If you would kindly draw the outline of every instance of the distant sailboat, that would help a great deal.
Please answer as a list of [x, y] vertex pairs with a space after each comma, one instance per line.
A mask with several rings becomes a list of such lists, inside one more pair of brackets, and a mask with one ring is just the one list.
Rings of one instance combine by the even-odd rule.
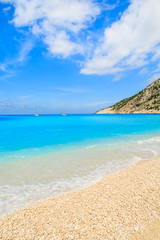
[[35, 107], [35, 116], [38, 117], [39, 115], [37, 112], [37, 107]]
[[66, 116], [66, 115], [63, 111], [63, 107], [62, 109], [62, 116]]

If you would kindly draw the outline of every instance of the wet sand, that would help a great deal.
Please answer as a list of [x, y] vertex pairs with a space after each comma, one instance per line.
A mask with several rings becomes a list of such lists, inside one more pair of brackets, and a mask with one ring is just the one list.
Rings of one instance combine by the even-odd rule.
[[42, 239], [46, 240], [50, 239], [55, 240], [67, 239], [72, 240], [78, 239], [89, 240], [100, 240], [119, 239], [123, 240], [130, 239], [141, 240], [160, 239], [160, 155], [156, 159], [141, 161], [135, 165], [128, 168], [117, 173], [109, 175], [93, 185], [82, 190], [69, 193], [47, 200], [39, 202], [24, 209], [18, 210], [0, 220], [0, 239], [5, 240], [37, 240]]

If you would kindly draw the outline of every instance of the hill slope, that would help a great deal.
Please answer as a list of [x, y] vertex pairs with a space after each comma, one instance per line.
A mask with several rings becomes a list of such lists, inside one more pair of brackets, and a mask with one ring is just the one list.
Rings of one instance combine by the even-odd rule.
[[129, 113], [160, 113], [160, 79], [157, 80], [149, 85], [148, 87], [134, 95], [134, 96], [124, 99], [121, 101], [107, 108], [102, 109], [96, 112], [96, 114], [101, 114], [124, 113], [122, 114]]

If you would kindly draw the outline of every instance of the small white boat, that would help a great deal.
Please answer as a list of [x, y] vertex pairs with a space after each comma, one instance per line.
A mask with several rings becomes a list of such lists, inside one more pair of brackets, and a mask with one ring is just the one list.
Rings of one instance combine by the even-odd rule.
[[63, 112], [63, 108], [62, 110], [62, 116], [66, 116], [67, 114]]
[[34, 114], [37, 118], [39, 115], [37, 112], [37, 107], [35, 107], [35, 114]]

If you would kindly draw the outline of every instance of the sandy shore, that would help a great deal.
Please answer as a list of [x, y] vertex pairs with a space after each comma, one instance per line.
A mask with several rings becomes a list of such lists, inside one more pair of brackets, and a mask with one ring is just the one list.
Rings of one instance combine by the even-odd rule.
[[45, 201], [39, 202], [25, 209], [21, 209], [5, 217], [0, 220], [0, 239], [7, 240], [24, 240], [42, 239], [46, 240], [50, 239], [54, 240], [67, 239], [82, 239], [86, 240], [119, 239], [123, 240], [130, 239], [141, 240], [139, 239], [149, 240], [160, 239], [160, 156], [152, 160], [141, 161], [135, 165], [119, 172], [119, 173], [109, 175], [97, 183], [85, 189], [65, 194]]

